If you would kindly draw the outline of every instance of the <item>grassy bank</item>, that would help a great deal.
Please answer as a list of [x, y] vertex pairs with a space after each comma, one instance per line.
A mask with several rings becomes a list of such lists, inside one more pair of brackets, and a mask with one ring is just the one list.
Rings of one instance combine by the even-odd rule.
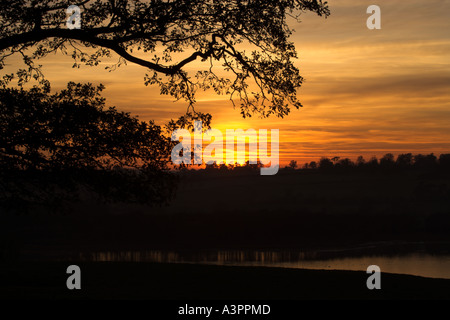
[[67, 290], [66, 285], [67, 276], [66, 269], [70, 263], [55, 262], [51, 263], [21, 263], [0, 265], [0, 298], [5, 299], [155, 299], [180, 299], [185, 300], [208, 299], [359, 299], [450, 299], [450, 280], [425, 278], [413, 276], [381, 273], [381, 290], [367, 290], [366, 283], [368, 275], [364, 272], [308, 270], [255, 267], [233, 267], [181, 264], [123, 263], [79, 263], [81, 270], [81, 290]]

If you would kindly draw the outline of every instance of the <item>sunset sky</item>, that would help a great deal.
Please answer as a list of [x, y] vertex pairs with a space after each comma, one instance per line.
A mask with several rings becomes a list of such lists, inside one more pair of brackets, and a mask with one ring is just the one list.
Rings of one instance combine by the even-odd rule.
[[[280, 158], [282, 166], [293, 159], [301, 163], [318, 159], [322, 156], [339, 156], [354, 159], [360, 154], [368, 158], [374, 155], [379, 157], [386, 153], [450, 153], [450, 0], [420, 1], [416, 0], [364, 1], [329, 0], [331, 15], [326, 19], [311, 13], [304, 13], [301, 23], [292, 23], [291, 27], [296, 30], [291, 38], [296, 46], [299, 58], [296, 63], [306, 81], [297, 94], [304, 107], [294, 111], [284, 119], [273, 117], [266, 119], [242, 119], [238, 109], [233, 109], [228, 97], [217, 96], [210, 92], [198, 96], [196, 110], [211, 113], [213, 117], [212, 126], [221, 130], [242, 128], [280, 129]], [[73, 59], [59, 55], [53, 55], [41, 60], [44, 74], [50, 81], [54, 90], [62, 89], [68, 81], [102, 83], [107, 87], [104, 93], [108, 105], [116, 105], [119, 110], [128, 111], [144, 120], [154, 119], [157, 124], [164, 124], [169, 118], [177, 118], [185, 112], [187, 105], [182, 101], [174, 103], [172, 97], [160, 96], [158, 87], [145, 87], [143, 78], [147, 70], [131, 63], [110, 73], [101, 67], [83, 66], [79, 69], [72, 69]], [[381, 7], [381, 30], [370, 30], [366, 27], [367, 7], [373, 3]], [[7, 61], [14, 67], [14, 58]], [[196, 70], [194, 64], [186, 70]]]

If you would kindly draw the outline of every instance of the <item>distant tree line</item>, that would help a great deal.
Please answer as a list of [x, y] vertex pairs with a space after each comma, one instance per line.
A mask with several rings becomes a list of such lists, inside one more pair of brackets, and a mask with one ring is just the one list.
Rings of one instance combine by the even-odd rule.
[[[431, 169], [443, 169], [450, 170], [450, 154], [442, 154], [438, 157], [432, 153], [424, 155], [420, 154], [413, 155], [412, 153], [399, 154], [396, 159], [392, 153], [388, 153], [379, 159], [375, 155], [367, 160], [360, 156], [354, 161], [348, 158], [343, 158], [336, 156], [331, 158], [323, 157], [318, 161], [311, 161], [300, 166], [296, 160], [291, 160], [288, 165], [281, 169], [283, 171], [290, 171], [294, 170], [301, 171], [305, 170], [330, 171], [361, 170], [395, 170], [422, 169], [426, 170]], [[236, 163], [232, 164], [218, 164], [206, 165], [204, 168], [194, 167], [189, 168], [185, 166], [179, 168], [181, 172], [194, 174], [203, 172], [208, 173], [223, 174], [232, 173], [252, 173], [259, 174], [262, 164], [258, 162], [257, 164], [250, 164], [249, 161], [243, 164]]]
[[175, 167], [180, 174], [195, 175], [204, 173], [216, 175], [225, 175], [232, 174], [236, 173], [248, 174], [248, 173], [260, 175], [260, 168], [264, 166], [259, 162], [255, 164], [251, 164], [248, 160], [243, 164], [236, 163], [224, 164], [226, 163], [219, 164], [215, 163], [201, 167], [197, 166], [195, 167], [183, 165], [179, 165], [175, 166]]
[[296, 170], [296, 169], [311, 170], [338, 170], [361, 169], [434, 169], [439, 168], [446, 169], [450, 169], [450, 154], [442, 154], [438, 157], [432, 153], [430, 154], [418, 154], [414, 155], [411, 153], [399, 154], [396, 159], [392, 153], [388, 153], [379, 159], [375, 155], [366, 161], [363, 156], [359, 156], [356, 160], [356, 162], [348, 158], [332, 157], [334, 158], [323, 157], [318, 161], [313, 161], [306, 163], [300, 168], [295, 160], [291, 160], [289, 164], [285, 169]]

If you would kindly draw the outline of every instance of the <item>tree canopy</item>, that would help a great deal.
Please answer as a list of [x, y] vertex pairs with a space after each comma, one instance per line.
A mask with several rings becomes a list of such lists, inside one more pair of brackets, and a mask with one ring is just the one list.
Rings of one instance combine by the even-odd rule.
[[[293, 61], [297, 56], [295, 45], [288, 39], [292, 32], [288, 24], [288, 16], [298, 20], [302, 12], [311, 11], [321, 16], [329, 16], [328, 4], [319, 0], [230, 0], [218, 1], [196, 0], [151, 0], [147, 1], [133, 0], [43, 0], [17, 1], [5, 0], [0, 9], [0, 69], [5, 66], [7, 58], [13, 54], [21, 54], [27, 67], [18, 71], [16, 75], [20, 84], [32, 78], [45, 81], [39, 65], [34, 61], [57, 51], [72, 56], [75, 61], [74, 68], [83, 63], [92, 66], [98, 65], [102, 58], [109, 57], [114, 53], [120, 58], [112, 69], [126, 62], [135, 63], [149, 69], [144, 79], [147, 85], [159, 85], [161, 94], [171, 95], [176, 99], [185, 99], [192, 107], [198, 90], [212, 89], [218, 94], [228, 95], [233, 104], [238, 101], [241, 113], [245, 117], [255, 114], [265, 117], [273, 114], [282, 117], [289, 113], [291, 107], [300, 108], [301, 104], [297, 97], [297, 89], [301, 86], [303, 79]], [[78, 5], [81, 9], [81, 29], [68, 29], [66, 9], [71, 5]], [[204, 62], [204, 68], [192, 74], [187, 71], [187, 66], [198, 59]], [[3, 75], [3, 84], [12, 80], [13, 74]]]
[[105, 200], [131, 203], [150, 204], [166, 202], [171, 196], [175, 186], [173, 176], [167, 170], [173, 144], [160, 127], [151, 122], [141, 121], [127, 113], [117, 111], [114, 107], [105, 108], [105, 99], [100, 96], [103, 86], [95, 87], [90, 84], [81, 85], [70, 82], [66, 89], [51, 95], [48, 88], [36, 87], [29, 90], [10, 88], [0, 90], [0, 207], [30, 204], [51, 204], [58, 205], [62, 201], [72, 201], [87, 193], [96, 195]]

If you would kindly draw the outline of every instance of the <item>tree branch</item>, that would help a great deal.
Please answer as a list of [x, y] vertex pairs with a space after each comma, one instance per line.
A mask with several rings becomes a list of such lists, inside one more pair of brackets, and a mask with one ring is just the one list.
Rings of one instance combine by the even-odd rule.
[[213, 41], [211, 42], [209, 50], [202, 52], [198, 51], [176, 64], [171, 66], [165, 66], [142, 59], [132, 55], [128, 52], [114, 40], [99, 38], [91, 35], [101, 33], [100, 28], [89, 30], [90, 31], [80, 30], [48, 29], [44, 30], [32, 31], [25, 33], [4, 38], [5, 39], [0, 40], [0, 51], [6, 50], [8, 48], [27, 43], [34, 42], [35, 44], [46, 39], [55, 37], [58, 38], [76, 40], [86, 42], [106, 48], [110, 49], [129, 61], [167, 75], [172, 75], [177, 73], [187, 64], [195, 60], [199, 57], [206, 59], [214, 53], [214, 45], [216, 42], [216, 35], [213, 35]]

